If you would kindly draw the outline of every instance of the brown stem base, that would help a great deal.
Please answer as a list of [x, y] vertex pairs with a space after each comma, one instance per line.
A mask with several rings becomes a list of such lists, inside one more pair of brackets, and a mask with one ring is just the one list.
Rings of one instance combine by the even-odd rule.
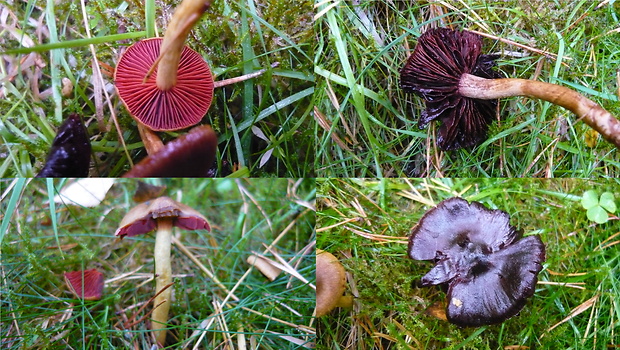
[[163, 143], [156, 133], [147, 127], [139, 123], [138, 124], [138, 130], [148, 155], [151, 155], [156, 153], [164, 147]]
[[530, 80], [509, 78], [505, 79], [487, 79], [468, 74], [464, 74], [461, 78], [459, 85], [459, 92], [462, 96], [479, 99], [496, 99], [515, 96], [524, 96], [541, 99], [563, 107], [573, 112], [588, 125], [599, 133], [608, 141], [620, 149], [620, 121], [607, 111], [591, 100], [571, 89], [553, 84]]

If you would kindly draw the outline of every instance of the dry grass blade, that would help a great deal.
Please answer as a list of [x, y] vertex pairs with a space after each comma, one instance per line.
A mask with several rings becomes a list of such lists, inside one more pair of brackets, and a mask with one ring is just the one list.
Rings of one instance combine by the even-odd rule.
[[128, 329], [141, 322], [147, 317], [158, 307], [162, 304], [168, 300], [165, 300], [156, 305], [146, 314], [137, 321], [133, 323], [133, 321], [139, 313], [143, 311], [145, 307], [151, 303], [156, 297], [166, 290], [171, 287], [175, 283], [170, 283], [164, 287], [154, 295], [137, 310], [123, 325], [124, 329]]
[[541, 337], [543, 337], [557, 327], [562, 324], [568, 321], [587, 310], [595, 304], [599, 297], [598, 294], [576, 307], [570, 312], [568, 316], [559, 322], [548, 329], [546, 331]]
[[305, 348], [312, 349], [315, 347], [314, 343], [309, 343], [308, 341], [304, 340], [288, 335], [271, 331], [267, 332], [276, 335], [281, 338], [286, 340], [298, 346], [302, 346]]
[[[276, 252], [267, 246], [266, 248], [278, 261], [278, 262], [265, 258], [269, 263], [283, 271], [298, 279], [312, 288], [316, 290], [316, 287], [306, 279], [294, 268]], [[257, 255], [259, 253], [252, 252]]]
[[391, 236], [375, 234], [364, 232], [360, 230], [347, 226], [346, 229], [362, 237], [376, 241], [384, 243], [389, 243], [408, 244], [408, 238], [406, 237]]
[[551, 275], [558, 276], [569, 276], [567, 277], [582, 276], [589, 274], [585, 272], [579, 273], [564, 273], [556, 272], [552, 270], [548, 269], [545, 270]]
[[296, 329], [301, 330], [309, 334], [315, 334], [316, 332], [315, 328], [306, 326], [307, 325], [300, 325], [296, 324], [283, 320], [273, 317], [246, 307], [241, 307], [242, 309], [273, 321], [292, 327]]
[[347, 151], [347, 152], [351, 152], [351, 150], [344, 142], [336, 132], [331, 130], [332, 126], [330, 122], [329, 122], [324, 114], [315, 106], [314, 109], [314, 117], [318, 124], [325, 132], [329, 133], [332, 140], [341, 148]]
[[584, 283], [570, 283], [560, 282], [542, 281], [538, 281], [537, 284], [546, 285], [554, 285], [572, 288], [584, 290], [586, 289], [586, 288], [582, 286], [586, 284]]
[[620, 232], [617, 232], [606, 239], [602, 242], [601, 242], [599, 246], [594, 249], [596, 250], [600, 250], [611, 247], [612, 246], [620, 243], [620, 240], [609, 242], [610, 241], [615, 238], [620, 236]]
[[[538, 49], [525, 45], [516, 42], [511, 40], [502, 38], [494, 35], [481, 32], [474, 30], [468, 30], [479, 35], [496, 40], [500, 41], [509, 45], [513, 45], [542, 55], [548, 58], [555, 59], [557, 58], [557, 54], [556, 54]], [[564, 56], [563, 59], [571, 60], [571, 57]], [[561, 63], [568, 68], [568, 64], [564, 62]]]
[[[249, 192], [243, 185], [241, 180], [236, 180], [237, 185], [240, 192], [242, 193], [244, 198], [246, 197], [249, 198], [259, 211], [260, 211], [268, 225], [270, 230], [273, 232], [273, 226], [271, 221], [269, 217], [259, 204], [258, 202]], [[245, 198], [244, 201], [245, 203]]]
[[329, 230], [336, 227], [352, 222], [355, 222], [359, 220], [361, 218], [348, 218], [350, 219], [345, 219], [345, 220], [338, 223], [332, 225], [319, 228], [316, 231], [317, 233]]
[[203, 271], [218, 287], [230, 295], [233, 300], [237, 301], [240, 299], [226, 288], [212, 272], [203, 265], [193, 253], [191, 253], [187, 247], [175, 237], [173, 235], [172, 241], [179, 249]]
[[[118, 135], [118, 138], [122, 146], [130, 166], [133, 167], [133, 161], [129, 153], [128, 149], [122, 136], [123, 134], [117, 119], [115, 111], [111, 102], [110, 96], [105, 88], [102, 88], [103, 92], [105, 96], [108, 107]], [[97, 57], [94, 45], [89, 45], [92, 56], [93, 65], [92, 66], [94, 75], [93, 79], [97, 79], [99, 86], [105, 86], [99, 63]], [[85, 0], [80, 0], [84, 25], [88, 39], [91, 38], [90, 27], [86, 9]], [[100, 122], [100, 127], [102, 127], [102, 122]]]

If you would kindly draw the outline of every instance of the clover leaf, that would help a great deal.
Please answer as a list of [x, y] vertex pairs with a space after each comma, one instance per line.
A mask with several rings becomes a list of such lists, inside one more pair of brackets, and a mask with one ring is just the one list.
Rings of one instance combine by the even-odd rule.
[[605, 192], [599, 197], [597, 192], [593, 190], [589, 190], [584, 193], [581, 201], [583, 208], [587, 210], [587, 215], [588, 219], [597, 223], [602, 224], [607, 222], [609, 218], [608, 213], [615, 213], [616, 207], [614, 195], [610, 192]]

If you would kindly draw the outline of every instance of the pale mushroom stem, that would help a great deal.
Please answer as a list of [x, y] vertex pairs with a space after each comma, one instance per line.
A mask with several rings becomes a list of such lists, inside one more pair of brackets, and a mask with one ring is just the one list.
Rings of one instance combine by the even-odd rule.
[[620, 121], [607, 111], [591, 100], [571, 89], [558, 85], [537, 81], [511, 78], [497, 79], [487, 79], [464, 73], [459, 82], [459, 93], [465, 97], [488, 100], [516, 96], [524, 96], [541, 99], [563, 107], [573, 112], [588, 125], [599, 133], [608, 141], [620, 149]]
[[[171, 241], [173, 222], [174, 219], [167, 217], [157, 219], [157, 227], [154, 256], [155, 262], [156, 284], [156, 292], [158, 292], [166, 286], [171, 283], [171, 263], [170, 259], [171, 251]], [[166, 333], [165, 329], [168, 318], [172, 289], [168, 288], [157, 296], [154, 301], [154, 306], [160, 305], [154, 309], [152, 313], [151, 329], [155, 332], [157, 342], [162, 345], [165, 345]]]

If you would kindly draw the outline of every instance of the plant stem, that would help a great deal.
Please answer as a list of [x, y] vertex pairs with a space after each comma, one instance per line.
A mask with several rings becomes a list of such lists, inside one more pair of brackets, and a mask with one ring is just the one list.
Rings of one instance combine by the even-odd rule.
[[487, 79], [464, 73], [459, 83], [459, 93], [465, 97], [488, 100], [516, 96], [524, 96], [541, 99], [563, 107], [573, 112], [588, 125], [599, 133], [608, 141], [620, 149], [620, 121], [596, 103], [575, 91], [566, 87], [539, 81], [509, 78], [503, 79]]
[[[157, 218], [157, 228], [154, 257], [155, 261], [156, 285], [156, 292], [158, 292], [167, 285], [171, 283], [171, 263], [170, 259], [172, 230], [173, 224], [173, 219], [167, 217]], [[154, 306], [163, 303], [152, 312], [152, 317], [151, 328], [155, 333], [157, 341], [160, 345], [165, 345], [166, 333], [165, 327], [168, 319], [172, 289], [168, 288], [154, 299]]]

